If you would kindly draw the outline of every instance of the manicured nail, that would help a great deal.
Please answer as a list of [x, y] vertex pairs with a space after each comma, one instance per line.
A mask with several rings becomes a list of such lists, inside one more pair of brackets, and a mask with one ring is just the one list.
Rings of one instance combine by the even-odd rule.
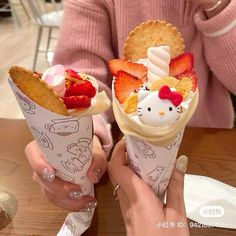
[[55, 173], [52, 171], [46, 168], [44, 168], [42, 172], [43, 179], [49, 181], [47, 182], [52, 182], [55, 178]]
[[87, 203], [83, 209], [80, 211], [84, 212], [88, 212], [91, 211], [91, 210], [96, 208], [97, 207], [97, 203], [98, 202], [95, 201]]
[[81, 199], [83, 195], [82, 191], [73, 191], [69, 193], [69, 197], [72, 199], [77, 200]]
[[184, 173], [186, 172], [188, 163], [188, 157], [184, 155], [182, 155], [177, 159], [176, 164], [176, 169]]
[[94, 169], [93, 172], [96, 179], [96, 183], [98, 183], [101, 177], [101, 173], [100, 169]]

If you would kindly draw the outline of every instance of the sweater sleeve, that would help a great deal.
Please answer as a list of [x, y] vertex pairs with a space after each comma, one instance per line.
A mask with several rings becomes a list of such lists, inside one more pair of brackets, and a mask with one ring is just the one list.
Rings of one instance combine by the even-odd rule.
[[236, 94], [236, 81], [235, 77], [236, 59], [236, 0], [231, 0], [228, 6], [221, 12], [217, 15], [209, 19], [208, 20], [201, 9], [195, 15], [194, 20], [198, 30], [202, 32], [203, 36], [204, 50], [206, 59], [211, 71], [220, 82], [232, 93]]
[[[111, 77], [108, 71], [107, 65], [107, 61], [114, 57], [112, 50], [111, 36], [110, 29], [109, 17], [104, 6], [100, 1], [94, 0], [64, 0], [64, 14], [60, 29], [59, 36], [53, 60], [53, 64], [61, 64], [68, 68], [74, 69], [74, 70], [90, 74], [96, 78], [99, 84], [99, 90], [105, 90], [111, 100]], [[110, 131], [109, 122], [113, 121], [111, 108], [109, 111], [99, 116], [102, 117], [94, 119], [94, 133], [99, 137], [106, 152], [112, 147], [112, 140]]]

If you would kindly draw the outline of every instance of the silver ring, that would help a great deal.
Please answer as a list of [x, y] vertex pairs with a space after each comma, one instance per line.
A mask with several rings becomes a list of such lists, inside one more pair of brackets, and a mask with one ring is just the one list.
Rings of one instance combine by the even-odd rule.
[[117, 192], [120, 187], [120, 185], [118, 184], [114, 187], [113, 194], [113, 195], [116, 201], [120, 201], [119, 200], [117, 193]]

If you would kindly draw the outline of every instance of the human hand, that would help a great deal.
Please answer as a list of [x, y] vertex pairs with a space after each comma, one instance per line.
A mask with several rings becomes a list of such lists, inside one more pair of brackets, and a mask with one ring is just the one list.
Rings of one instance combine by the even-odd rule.
[[[45, 194], [49, 201], [58, 206], [69, 209], [73, 211], [78, 211], [96, 207], [96, 199], [91, 196], [84, 196], [79, 185], [74, 184], [63, 181], [56, 177], [54, 169], [47, 163], [41, 154], [38, 145], [36, 141], [32, 141], [27, 145], [25, 150], [26, 156], [33, 170], [33, 180], [39, 184], [42, 191]], [[105, 172], [107, 168], [107, 164], [106, 155], [102, 148], [99, 138], [96, 136], [94, 136], [93, 154], [93, 158], [92, 163], [87, 173], [89, 180], [93, 183], [97, 183], [101, 177]]]
[[176, 163], [176, 167], [178, 170], [174, 168], [167, 192], [167, 203], [163, 204], [147, 184], [136, 175], [127, 165], [124, 141], [122, 139], [116, 146], [113, 152], [111, 160], [108, 164], [108, 170], [113, 186], [120, 185], [119, 189], [117, 191], [122, 214], [126, 228], [127, 236], [141, 236], [145, 235], [160, 236], [190, 236], [189, 229], [187, 225], [187, 221], [185, 209], [183, 192], [184, 182], [184, 175], [187, 165], [187, 159], [184, 155], [178, 159]]

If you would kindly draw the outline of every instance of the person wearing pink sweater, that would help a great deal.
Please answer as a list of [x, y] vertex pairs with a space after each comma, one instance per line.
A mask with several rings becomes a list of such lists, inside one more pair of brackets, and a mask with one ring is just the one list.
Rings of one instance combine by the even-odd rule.
[[[94, 76], [99, 81], [101, 90], [105, 90], [111, 99], [111, 83], [112, 79], [107, 66], [107, 62], [114, 58], [122, 58], [124, 42], [130, 30], [144, 21], [152, 19], [162, 19], [175, 25], [182, 34], [185, 40], [186, 47], [185, 51], [189, 51], [193, 53], [195, 58], [195, 67], [198, 77], [200, 99], [198, 107], [188, 126], [223, 128], [232, 128], [234, 116], [233, 108], [229, 92], [236, 94], [236, 82], [235, 78], [236, 56], [236, 30], [235, 25], [236, 5], [236, 1], [222, 1], [226, 3], [219, 6], [214, 13], [210, 11], [208, 14], [217, 14], [208, 19], [200, 3], [214, 4], [219, 1], [213, 0], [177, 0], [173, 2], [172, 0], [152, 0], [148, 1], [138, 0], [134, 1], [110, 0], [65, 0], [64, 18], [60, 30], [60, 34], [54, 57], [54, 64], [62, 64], [66, 67], [85, 72]], [[112, 110], [103, 115], [103, 119], [96, 117], [95, 122], [95, 132], [99, 137], [105, 150], [109, 149], [112, 143], [106, 127], [104, 127], [104, 120], [108, 123], [113, 121]]]
[[[195, 55], [195, 69], [197, 73], [200, 96], [199, 106], [188, 126], [223, 128], [232, 128], [234, 116], [230, 93], [236, 94], [236, 79], [235, 75], [236, 61], [236, 0], [230, 0], [151, 0], [147, 1], [141, 0], [64, 0], [64, 17], [60, 29], [60, 33], [54, 57], [54, 64], [62, 64], [66, 67], [93, 75], [98, 80], [101, 90], [105, 90], [111, 99], [111, 89], [112, 77], [108, 69], [107, 62], [114, 58], [122, 58], [123, 44], [130, 30], [144, 21], [159, 19], [169, 22], [176, 26], [185, 39], [186, 49]], [[34, 171], [34, 178], [41, 186], [48, 198], [55, 204], [74, 210], [80, 210], [81, 208], [95, 206], [97, 201], [93, 198], [83, 196], [79, 186], [72, 185], [55, 178], [54, 170], [43, 160], [34, 141], [26, 147], [26, 154]], [[106, 114], [94, 116], [94, 156], [92, 165], [88, 172], [88, 176], [93, 183], [97, 182], [106, 170], [107, 164], [106, 157], [113, 145], [112, 138], [110, 131], [111, 124], [114, 120], [111, 108]], [[36, 156], [40, 161], [35, 161]], [[58, 193], [60, 192], [62, 197]]]

